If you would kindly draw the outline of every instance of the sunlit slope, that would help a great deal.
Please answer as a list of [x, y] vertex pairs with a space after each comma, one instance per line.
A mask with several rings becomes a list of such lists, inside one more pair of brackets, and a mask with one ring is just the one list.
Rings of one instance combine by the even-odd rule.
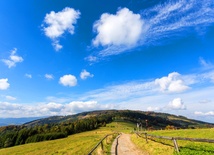
[[114, 123], [107, 124], [106, 127], [103, 127], [99, 129], [87, 132], [76, 134], [69, 136], [66, 138], [55, 140], [28, 144], [12, 147], [10, 148], [0, 149], [0, 154], [3, 155], [47, 155], [54, 154], [79, 155], [83, 155], [88, 153], [105, 135], [110, 134], [116, 132], [122, 132], [129, 133], [134, 130], [135, 124], [128, 122], [112, 122]]
[[[138, 138], [134, 135], [133, 134], [132, 139], [137, 146], [144, 150], [147, 150], [150, 154], [155, 155], [170, 155], [174, 153], [174, 146], [172, 141], [171, 140], [167, 140], [152, 138], [156, 141], [148, 140], [148, 143], [145, 142], [147, 141], [143, 138]], [[175, 130], [168, 130], [148, 131], [149, 135], [150, 134], [162, 136], [176, 137], [197, 138], [210, 139], [214, 139], [214, 128], [209, 128], [207, 129], [195, 129]], [[194, 154], [201, 155], [213, 155], [214, 153], [214, 143], [196, 142], [180, 140], [177, 140], [178, 146], [180, 151], [180, 155], [196, 155]]]
[[28, 126], [45, 125], [43, 124], [58, 123], [67, 122], [93, 117], [97, 117], [106, 116], [110, 117], [114, 120], [119, 118], [120, 119], [128, 120], [136, 123], [138, 122], [145, 126], [146, 124], [146, 119], [148, 122], [148, 126], [152, 127], [157, 129], [164, 128], [168, 125], [172, 125], [179, 128], [203, 127], [212, 126], [214, 127], [214, 124], [209, 123], [190, 119], [183, 116], [179, 116], [165, 113], [150, 112], [144, 111], [123, 110], [122, 110], [101, 110], [97, 111], [85, 112], [74, 115], [62, 116], [55, 116], [37, 120], [24, 124], [24, 125]]

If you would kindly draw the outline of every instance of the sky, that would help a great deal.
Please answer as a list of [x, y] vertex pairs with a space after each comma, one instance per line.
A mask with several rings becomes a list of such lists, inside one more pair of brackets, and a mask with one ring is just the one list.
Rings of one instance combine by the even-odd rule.
[[160, 112], [186, 116], [186, 117], [214, 123], [214, 0], [208, 0], [122, 0], [104, 0], [100, 1], [90, 0], [29, 0], [6, 0], [0, 2], [0, 118], [15, 117], [27, 117], [61, 115], [68, 115], [86, 111], [112, 109], [124, 109]]

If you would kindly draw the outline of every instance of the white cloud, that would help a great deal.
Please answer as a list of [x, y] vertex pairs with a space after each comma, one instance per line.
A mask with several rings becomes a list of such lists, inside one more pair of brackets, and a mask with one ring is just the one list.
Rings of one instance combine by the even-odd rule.
[[158, 107], [153, 107], [149, 106], [148, 108], [147, 106], [147, 111], [162, 111], [162, 108]]
[[26, 72], [25, 77], [26, 77], [31, 79], [32, 77], [32, 75], [31, 74], [27, 74]]
[[8, 79], [6, 78], [4, 79], [0, 79], [0, 90], [5, 90], [9, 88], [10, 84], [8, 83]]
[[[204, 81], [196, 80], [192, 80], [195, 82], [190, 82], [187, 80], [187, 84], [191, 84], [192, 89], [189, 89], [188, 91], [176, 93], [167, 93], [160, 91], [160, 86], [155, 83], [155, 79], [149, 79], [147, 80], [131, 81], [120, 84], [116, 84], [87, 92], [83, 94], [74, 94], [65, 97], [61, 96], [59, 98], [51, 96], [46, 98], [47, 102], [38, 104], [32, 103], [31, 105], [17, 104], [5, 102], [0, 104], [0, 116], [7, 117], [12, 116], [16, 117], [27, 116], [37, 116], [58, 115], [62, 115], [73, 114], [79, 112], [92, 110], [107, 109], [120, 109], [160, 111], [168, 113], [173, 113], [177, 115], [182, 115], [197, 119], [200, 117], [203, 121], [213, 122], [213, 119], [208, 120], [208, 115], [194, 115], [194, 111], [203, 111], [204, 114], [207, 111], [212, 111], [213, 104], [214, 98], [213, 94], [214, 86], [208, 80]], [[180, 75], [182, 79], [186, 82], [185, 80], [192, 77], [196, 78], [201, 79], [201, 75], [197, 73], [197, 77], [193, 74], [184, 75]], [[201, 104], [201, 102], [206, 102], [206, 104]], [[203, 87], [200, 87], [202, 83]], [[178, 94], [180, 98], [178, 98]], [[170, 102], [168, 101], [173, 100]]]
[[66, 104], [64, 110], [63, 108], [63, 112], [68, 113], [76, 113], [86, 111], [99, 110], [103, 109], [101, 110], [106, 109], [110, 109], [114, 106], [110, 105], [106, 104], [107, 105], [98, 104], [97, 101], [84, 101], [86, 102], [80, 101], [74, 101], [72, 102], [68, 103], [70, 104]]
[[0, 114], [4, 111], [8, 111], [8, 112], [12, 111], [16, 111], [20, 109], [21, 105], [17, 104], [13, 104], [8, 102], [0, 102]]
[[205, 112], [195, 111], [194, 113], [195, 115], [208, 116], [214, 116], [214, 111]]
[[71, 102], [65, 103], [65, 104], [53, 102], [44, 103], [40, 103], [32, 105], [19, 104], [6, 102], [0, 102], [0, 117], [27, 117], [44, 116], [63, 115], [68, 115], [75, 114], [81, 112], [95, 110], [113, 109], [113, 107], [115, 106], [106, 104], [100, 104], [96, 102], [98, 101], [73, 101]]
[[16, 98], [12, 96], [8, 96], [10, 95], [4, 97], [8, 100], [16, 100]]
[[84, 71], [83, 69], [81, 73], [80, 74], [80, 78], [84, 80], [90, 77], [93, 77], [94, 75], [84, 69]]
[[58, 51], [64, 47], [59, 43], [59, 41], [58, 40], [54, 40], [52, 43], [52, 45], [56, 51]]
[[59, 83], [63, 85], [63, 86], [67, 86], [72, 87], [77, 85], [77, 80], [75, 76], [70, 74], [66, 75], [65, 75], [61, 77], [60, 78]]
[[98, 61], [98, 58], [94, 56], [90, 56], [92, 55], [89, 56], [84, 59], [87, 60], [90, 62], [94, 62]]
[[180, 0], [176, 1], [169, 1], [163, 4], [158, 5], [150, 9], [142, 11], [142, 15], [147, 19], [150, 24], [150, 28], [148, 31], [148, 41], [152, 42], [156, 42], [158, 40], [172, 36], [176, 34], [178, 35], [176, 36], [183, 35], [187, 35], [189, 31], [190, 32], [193, 32], [188, 30], [190, 28], [194, 28], [191, 30], [197, 29], [197, 27], [202, 26], [207, 27], [212, 24], [214, 23], [214, 18], [212, 15], [214, 14], [213, 7], [213, 1], [208, 0], [203, 0], [199, 1], [195, 0], [187, 1], [189, 0]]
[[54, 77], [52, 74], [51, 74], [45, 74], [45, 78], [50, 80], [55, 78]]
[[49, 103], [40, 105], [39, 106], [41, 110], [41, 111], [46, 112], [60, 112], [63, 107], [63, 105], [61, 104], [56, 103], [52, 102]]
[[93, 25], [94, 30], [97, 34], [95, 39], [93, 39], [93, 45], [96, 46], [100, 45], [105, 46], [107, 50], [104, 50], [99, 53], [104, 56], [111, 55], [115, 55], [120, 53], [120, 51], [116, 49], [121, 48], [128, 49], [136, 45], [140, 39], [141, 35], [146, 28], [143, 29], [144, 23], [145, 22], [141, 19], [140, 14], [135, 14], [127, 8], [123, 8], [119, 10], [118, 10], [116, 14], [115, 15], [113, 14], [105, 13], [101, 15], [100, 19], [95, 22], [94, 27]]
[[140, 15], [139, 14], [135, 14], [127, 8], [124, 8], [120, 10], [114, 15], [106, 13], [102, 14], [100, 20], [96, 21], [94, 25], [94, 30], [98, 33], [96, 37], [93, 41], [94, 46], [95, 45], [99, 45], [100, 44], [104, 46], [109, 45], [117, 45], [115, 46], [124, 45], [134, 45], [139, 39], [142, 32], [143, 21], [140, 19]]
[[164, 92], [170, 92], [168, 93], [175, 92], [182, 92], [190, 88], [185, 84], [185, 83], [183, 79], [182, 79], [180, 74], [176, 72], [174, 72], [170, 73], [167, 77], [163, 77], [159, 79], [157, 79], [155, 80], [155, 84], [160, 86], [160, 90]]
[[67, 7], [62, 10], [63, 11], [56, 12], [52, 11], [48, 14], [46, 14], [44, 21], [43, 29], [45, 33], [45, 35], [51, 39], [52, 39], [53, 43], [52, 44], [57, 52], [59, 50], [63, 47], [59, 43], [59, 37], [61, 37], [65, 32], [69, 32], [70, 34], [74, 34], [74, 24], [76, 24], [77, 20], [80, 16], [80, 12], [71, 8]]
[[15, 47], [11, 52], [10, 57], [9, 55], [9, 59], [2, 59], [2, 62], [6, 63], [4, 64], [8, 66], [8, 68], [15, 67], [17, 63], [19, 63], [23, 61], [23, 58], [20, 56], [16, 55], [17, 50]]
[[[104, 13], [99, 20], [95, 22], [94, 27], [95, 32], [97, 32], [97, 35], [95, 39], [93, 39], [93, 44], [96, 46], [101, 44], [102, 48], [98, 48], [94, 55], [99, 58], [107, 56], [120, 54], [126, 52], [132, 52], [135, 47], [142, 47], [151, 46], [169, 43], [168, 38], [172, 38], [176, 39], [196, 32], [197, 35], [201, 34], [201, 32], [208, 27], [214, 24], [214, 8], [213, 10], [214, 1], [210, 0], [190, 0], [181, 0], [173, 1], [169, 0], [164, 3], [160, 3], [153, 7], [147, 9], [141, 10], [139, 14], [137, 13], [135, 14], [126, 8], [119, 10], [115, 15], [107, 13]], [[202, 30], [201, 27], [205, 28]]]
[[185, 110], [186, 108], [186, 107], [183, 102], [181, 98], [176, 98], [171, 101], [170, 100], [169, 104], [165, 107], [173, 110]]

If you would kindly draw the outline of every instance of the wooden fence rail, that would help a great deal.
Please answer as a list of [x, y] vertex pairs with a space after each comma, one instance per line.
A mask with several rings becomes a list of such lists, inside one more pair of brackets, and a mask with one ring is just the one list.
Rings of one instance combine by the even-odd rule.
[[112, 133], [114, 134], [109, 134], [107, 135], [99, 141], [96, 145], [88, 154], [88, 155], [92, 155], [92, 153], [96, 150], [99, 145], [101, 145], [102, 151], [103, 149], [103, 142], [107, 137], [111, 135], [117, 134], [119, 133]]
[[[201, 142], [214, 143], [214, 139], [209, 139], [193, 138], [177, 137], [176, 137], [160, 136], [146, 133], [147, 132], [141, 133], [142, 134], [146, 135], [145, 136], [146, 141], [148, 144], [148, 136], [157, 138], [162, 139], [172, 140], [173, 142], [174, 147], [177, 153], [178, 151], [179, 153], [178, 143], [177, 145], [177, 140], [184, 140], [188, 141]], [[135, 132], [137, 133], [136, 134], [140, 137], [142, 137], [140, 134], [140, 133]]]

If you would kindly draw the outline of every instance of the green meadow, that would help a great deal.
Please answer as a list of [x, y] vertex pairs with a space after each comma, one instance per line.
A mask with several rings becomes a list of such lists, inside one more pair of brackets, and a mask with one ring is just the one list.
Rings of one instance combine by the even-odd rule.
[[[111, 134], [117, 132], [123, 132], [127, 133], [133, 130], [135, 124], [122, 122], [112, 122], [114, 123], [107, 124], [106, 127], [102, 127], [96, 130], [71, 135], [66, 138], [55, 140], [40, 142], [21, 145], [8, 148], [0, 149], [0, 155], [75, 155], [82, 155], [86, 154], [104, 137], [108, 134]], [[115, 137], [110, 137], [105, 141], [104, 146], [104, 148], [107, 155], [110, 151], [111, 145]], [[95, 152], [99, 152], [99, 147]]]
[[[147, 150], [150, 154], [155, 155], [168, 155], [175, 154], [173, 142], [170, 140], [166, 140], [162, 139], [152, 138], [152, 140], [148, 140], [148, 143], [146, 143], [146, 140], [135, 135], [132, 135], [132, 139], [135, 144], [140, 148], [144, 150]], [[176, 137], [195, 138], [214, 139], [214, 128], [209, 128], [211, 129], [193, 129], [173, 130], [163, 130], [149, 131], [148, 133], [150, 134], [162, 136]], [[214, 153], [214, 143], [198, 142], [187, 141], [181, 140], [177, 140], [178, 146], [180, 151], [179, 155], [213, 155]]]
[[[159, 139], [148, 140], [147, 144], [145, 139], [136, 135], [133, 131], [136, 125], [134, 123], [128, 122], [119, 121], [108, 124], [104, 127], [91, 131], [84, 132], [68, 136], [69, 137], [56, 140], [25, 144], [8, 148], [0, 149], [0, 154], [3, 155], [75, 155], [83, 155], [88, 154], [91, 149], [104, 137], [108, 134], [118, 133], [121, 132], [126, 133], [130, 133], [132, 140], [137, 146], [139, 148], [147, 152], [151, 155], [171, 155], [175, 154], [174, 147], [172, 141]], [[214, 139], [214, 128], [209, 129], [196, 129], [174, 130], [163, 130], [149, 131], [148, 133], [156, 135], [165, 136], [177, 137], [200, 138]], [[196, 155], [194, 154], [203, 155], [209, 155], [214, 154], [214, 143], [206, 143], [185, 141], [177, 140], [181, 155]], [[103, 142], [103, 147], [104, 151], [101, 150], [101, 146], [99, 146], [93, 154], [103, 154], [110, 155], [110, 151], [112, 143], [117, 134], [110, 136], [105, 140]]]

